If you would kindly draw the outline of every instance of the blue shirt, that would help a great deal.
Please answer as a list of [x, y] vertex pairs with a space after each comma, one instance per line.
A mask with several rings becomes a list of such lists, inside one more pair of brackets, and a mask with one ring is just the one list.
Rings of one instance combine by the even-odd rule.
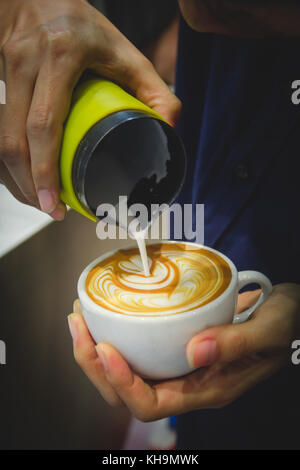
[[[177, 73], [177, 94], [184, 104], [178, 128], [187, 150], [188, 166], [186, 181], [179, 198], [179, 203], [205, 203], [205, 244], [215, 248], [230, 257], [239, 270], [252, 269], [265, 273], [273, 283], [290, 282], [300, 283], [300, 108], [291, 102], [293, 80], [300, 79], [300, 38], [247, 39], [197, 33], [181, 21]], [[195, 412], [179, 417], [179, 448], [218, 448], [299, 448], [297, 425], [300, 421], [300, 366], [286, 367], [265, 382], [259, 384], [233, 403], [222, 409]]]

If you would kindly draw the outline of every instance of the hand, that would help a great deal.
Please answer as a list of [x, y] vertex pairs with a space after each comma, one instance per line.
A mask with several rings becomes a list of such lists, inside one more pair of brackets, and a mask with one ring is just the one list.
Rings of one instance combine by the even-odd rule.
[[72, 92], [79, 78], [86, 69], [92, 70], [100, 75], [117, 82], [142, 101], [164, 116], [170, 123], [174, 125], [180, 111], [180, 103], [160, 78], [149, 61], [100, 13], [84, 0], [0, 0], [0, 79], [6, 83], [6, 105], [0, 105], [0, 182], [6, 185], [13, 195], [22, 202], [35, 206], [50, 214], [55, 219], [61, 220], [65, 214], [65, 206], [59, 199], [59, 188], [58, 160], [63, 127], [69, 109]]
[[[296, 336], [300, 337], [300, 286], [295, 284], [282, 284], [275, 287], [271, 295], [256, 311], [245, 324], [228, 325], [211, 328], [196, 335], [187, 346], [187, 357], [191, 367], [200, 367], [198, 370], [184, 377], [159, 383], [145, 381], [133, 372], [117, 350], [107, 343], [95, 345], [89, 333], [80, 311], [79, 300], [74, 303], [75, 312], [68, 317], [73, 339], [75, 359], [109, 404], [114, 405], [125, 404], [135, 417], [143, 421], [151, 421], [172, 415], [176, 415], [196, 409], [217, 408], [222, 407], [230, 403], [256, 384], [274, 373], [291, 359], [291, 345]], [[251, 306], [257, 299], [260, 291], [239, 294], [238, 313]]]

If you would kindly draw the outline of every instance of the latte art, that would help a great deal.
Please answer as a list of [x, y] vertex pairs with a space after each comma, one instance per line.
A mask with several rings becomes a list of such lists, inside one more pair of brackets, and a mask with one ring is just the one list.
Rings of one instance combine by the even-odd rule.
[[131, 249], [121, 250], [103, 260], [91, 270], [86, 279], [86, 290], [89, 296], [94, 302], [111, 311], [128, 315], [170, 315], [183, 313], [201, 306], [213, 300], [222, 294], [228, 286], [231, 280], [231, 269], [224, 259], [219, 255], [204, 248], [196, 247], [192, 249], [183, 243], [160, 244], [147, 246], [148, 263], [150, 275], [145, 277], [138, 249]]

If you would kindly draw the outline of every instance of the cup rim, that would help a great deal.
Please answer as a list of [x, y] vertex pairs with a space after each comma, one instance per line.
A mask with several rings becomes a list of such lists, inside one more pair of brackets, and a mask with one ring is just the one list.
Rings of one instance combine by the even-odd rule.
[[91, 269], [101, 261], [106, 258], [114, 254], [121, 249], [129, 249], [137, 246], [135, 242], [128, 245], [111, 250], [98, 257], [86, 266], [79, 277], [77, 285], [77, 290], [80, 302], [82, 302], [85, 309], [87, 305], [88, 310], [93, 312], [93, 313], [116, 318], [117, 317], [124, 320], [149, 321], [156, 321], [159, 319], [171, 319], [176, 320], [203, 313], [210, 309], [218, 306], [237, 283], [238, 275], [237, 269], [233, 262], [225, 255], [217, 250], [202, 244], [187, 241], [173, 240], [155, 240], [147, 241], [146, 239], [146, 245], [165, 243], [172, 244], [181, 243], [195, 246], [206, 249], [221, 256], [227, 263], [231, 270], [231, 280], [225, 291], [215, 299], [204, 305], [185, 312], [174, 314], [166, 312], [159, 314], [149, 315], [141, 313], [141, 314], [125, 314], [110, 310], [95, 303], [89, 296], [86, 291], [85, 284], [87, 276]]

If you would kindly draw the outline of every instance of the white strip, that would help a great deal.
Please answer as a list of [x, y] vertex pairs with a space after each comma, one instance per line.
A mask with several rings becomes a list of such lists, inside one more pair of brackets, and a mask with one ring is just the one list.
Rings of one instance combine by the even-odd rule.
[[2, 257], [25, 241], [53, 221], [48, 215], [34, 208], [21, 203], [14, 198], [4, 186], [0, 184], [0, 257]]

